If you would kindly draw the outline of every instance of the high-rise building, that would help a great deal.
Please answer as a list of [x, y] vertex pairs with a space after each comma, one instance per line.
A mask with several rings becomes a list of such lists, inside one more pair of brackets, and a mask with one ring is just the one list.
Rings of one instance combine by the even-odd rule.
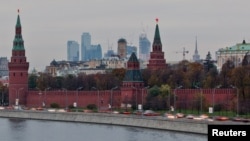
[[84, 32], [81, 37], [81, 61], [86, 61], [87, 60], [88, 52], [87, 52], [91, 47], [91, 36], [88, 32]]
[[139, 37], [139, 56], [140, 60], [147, 61], [149, 60], [150, 56], [150, 49], [151, 43], [148, 39], [146, 33], [142, 33]]
[[127, 53], [126, 55], [127, 51], [127, 43], [126, 39], [122, 38], [121, 37], [118, 41], [118, 47], [117, 51], [118, 55], [121, 59], [123, 59], [127, 57]]
[[158, 23], [158, 19], [156, 19], [156, 25], [154, 39], [152, 47], [152, 52], [150, 52], [150, 56], [149, 63], [147, 65], [148, 69], [155, 70], [167, 68], [166, 60], [164, 58], [164, 52], [162, 50], [162, 45], [160, 35]]
[[74, 41], [68, 41], [67, 44], [67, 60], [70, 61], [79, 61], [79, 46], [78, 42]]
[[87, 49], [88, 55], [87, 60], [98, 59], [96, 60], [101, 59], [102, 59], [102, 49], [100, 44], [96, 45], [91, 45], [91, 47], [88, 51]]
[[193, 57], [193, 61], [195, 62], [199, 62], [200, 60], [200, 55], [198, 54], [197, 43], [197, 39], [196, 37], [195, 47], [195, 51]]
[[114, 51], [111, 49], [107, 50], [107, 51], [104, 55], [105, 58], [111, 57], [116, 55]]
[[9, 73], [8, 68], [8, 61], [7, 57], [0, 57], [0, 77], [7, 76], [8, 76]]
[[9, 63], [8, 62], [9, 74], [9, 105], [25, 105], [26, 103], [26, 99], [28, 91], [28, 76], [29, 62], [27, 62], [25, 54], [24, 42], [22, 38], [22, 30], [19, 13], [18, 15], [15, 30], [15, 37], [13, 43], [11, 59]]
[[127, 45], [127, 51], [126, 55], [127, 53], [127, 58], [128, 58], [133, 54], [131, 53], [135, 53], [136, 57], [137, 55], [137, 48], [138, 47], [134, 46]]

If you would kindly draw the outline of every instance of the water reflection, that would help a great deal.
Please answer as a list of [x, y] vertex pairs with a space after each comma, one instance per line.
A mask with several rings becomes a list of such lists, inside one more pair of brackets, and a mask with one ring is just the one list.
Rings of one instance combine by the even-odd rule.
[[77, 140], [82, 141], [143, 141], [180, 141], [178, 140], [185, 141], [207, 141], [206, 135], [187, 134], [183, 133], [166, 131], [160, 130], [153, 130], [141, 128], [129, 127], [116, 126], [110, 125], [90, 124], [82, 123], [62, 122], [52, 121], [34, 120], [10, 119], [0, 118], [0, 126], [1, 140], [8, 141], [73, 141]]

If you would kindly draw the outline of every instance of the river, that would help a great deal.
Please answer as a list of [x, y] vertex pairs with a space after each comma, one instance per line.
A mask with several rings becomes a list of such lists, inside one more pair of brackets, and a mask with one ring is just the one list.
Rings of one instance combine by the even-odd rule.
[[120, 126], [111, 125], [91, 124], [86, 123], [66, 122], [54, 121], [36, 120], [24, 119], [4, 118], [0, 118], [0, 140], [3, 141], [207, 141], [207, 135], [194, 134], [178, 132], [158, 130], [149, 129], [132, 127]]

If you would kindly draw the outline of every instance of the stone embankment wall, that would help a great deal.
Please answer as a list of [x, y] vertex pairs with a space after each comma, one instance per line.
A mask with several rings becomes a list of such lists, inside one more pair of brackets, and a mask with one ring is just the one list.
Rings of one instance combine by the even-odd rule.
[[112, 125], [131, 126], [138, 127], [155, 129], [164, 130], [169, 130], [176, 131], [199, 134], [207, 134], [207, 123], [205, 122], [192, 122], [191, 120], [187, 121], [184, 121], [172, 119], [167, 119], [163, 117], [144, 117], [133, 115], [107, 114], [109, 113], [68, 113], [52, 112], [30, 111], [25, 111], [5, 110], [1, 110], [0, 113], [0, 117], [7, 118], [22, 118], [26, 119], [45, 120], [63, 121], [70, 122], [79, 122], [90, 123], [105, 124]]
[[165, 117], [151, 117], [132, 115], [113, 114], [105, 113], [86, 113], [78, 112], [80, 113], [61, 112], [29, 111], [7, 110], [0, 110], [0, 118], [20, 118], [24, 119], [43, 120], [59, 121], [66, 122], [79, 122], [86, 123], [105, 124], [109, 125], [128, 126], [138, 127], [143, 128], [147, 128], [159, 130], [166, 130], [173, 131], [190, 133], [207, 135], [208, 131], [208, 124], [222, 124], [226, 125], [231, 124], [239, 124], [250, 125], [250, 123], [246, 123], [227, 121], [216, 121], [198, 120], [194, 120], [182, 118], [178, 119], [168, 119]]

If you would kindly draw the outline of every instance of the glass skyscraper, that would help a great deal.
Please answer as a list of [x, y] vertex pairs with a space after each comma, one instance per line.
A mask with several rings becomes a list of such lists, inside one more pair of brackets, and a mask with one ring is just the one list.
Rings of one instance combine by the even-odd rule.
[[74, 41], [68, 41], [67, 44], [67, 60], [70, 61], [79, 61], [79, 46], [78, 42]]
[[81, 61], [85, 61], [88, 60], [87, 57], [88, 52], [87, 52], [91, 47], [91, 36], [88, 32], [84, 32], [81, 37]]
[[144, 61], [148, 61], [150, 57], [150, 51], [151, 43], [148, 39], [146, 33], [142, 33], [139, 37], [139, 58]]

